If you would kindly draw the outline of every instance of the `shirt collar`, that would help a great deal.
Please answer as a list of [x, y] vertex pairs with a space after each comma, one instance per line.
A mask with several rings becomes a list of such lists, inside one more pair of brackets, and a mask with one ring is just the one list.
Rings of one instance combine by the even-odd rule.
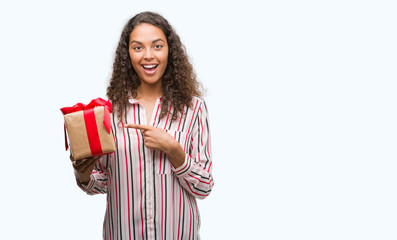
[[[131, 97], [132, 98], [129, 98], [128, 102], [131, 104], [137, 104], [140, 102], [136, 99]], [[160, 102], [162, 97], [160, 97], [156, 100], [159, 101], [160, 99]]]
[[133, 98], [129, 98], [129, 100], [128, 100], [130, 104], [134, 104], [139, 103], [139, 101]]

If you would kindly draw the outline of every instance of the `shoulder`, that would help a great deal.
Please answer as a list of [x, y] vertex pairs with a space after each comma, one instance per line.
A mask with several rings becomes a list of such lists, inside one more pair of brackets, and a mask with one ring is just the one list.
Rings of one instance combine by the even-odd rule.
[[197, 96], [193, 96], [192, 98], [192, 102], [193, 108], [196, 104], [198, 105], [205, 104], [205, 100], [201, 97]]
[[206, 112], [208, 111], [206, 102], [204, 98], [198, 96], [194, 96], [192, 97], [191, 108], [194, 109], [200, 109], [200, 111], [203, 110]]

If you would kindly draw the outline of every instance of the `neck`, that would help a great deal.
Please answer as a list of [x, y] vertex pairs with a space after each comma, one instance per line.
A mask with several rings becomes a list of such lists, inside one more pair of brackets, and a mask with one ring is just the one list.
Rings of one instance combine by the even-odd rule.
[[148, 84], [142, 81], [140, 85], [137, 90], [137, 94], [136, 99], [147, 99], [145, 100], [157, 99], [161, 97], [163, 95], [161, 82], [157, 82], [160, 84]]

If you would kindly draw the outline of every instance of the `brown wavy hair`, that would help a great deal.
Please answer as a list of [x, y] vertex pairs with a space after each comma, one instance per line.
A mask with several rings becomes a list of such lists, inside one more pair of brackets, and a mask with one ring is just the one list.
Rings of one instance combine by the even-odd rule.
[[129, 98], [136, 97], [138, 88], [140, 84], [140, 80], [131, 63], [129, 52], [129, 46], [130, 34], [136, 26], [142, 23], [149, 23], [161, 29], [166, 37], [169, 48], [167, 67], [161, 79], [163, 96], [161, 98], [161, 107], [160, 119], [166, 116], [172, 103], [176, 114], [173, 114], [172, 121], [176, 119], [183, 111], [184, 106], [191, 106], [192, 96], [201, 96], [200, 85], [196, 78], [192, 65], [189, 61], [185, 48], [175, 31], [165, 18], [158, 14], [153, 12], [142, 12], [130, 19], [124, 27], [115, 53], [115, 57], [113, 65], [113, 70], [109, 85], [107, 89], [107, 97], [110, 99], [117, 110], [118, 119], [122, 121]]

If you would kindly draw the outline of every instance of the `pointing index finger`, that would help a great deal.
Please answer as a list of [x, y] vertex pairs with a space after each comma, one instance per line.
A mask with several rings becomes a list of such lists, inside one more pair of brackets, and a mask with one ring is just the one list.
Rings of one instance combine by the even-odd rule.
[[126, 128], [132, 128], [142, 130], [148, 130], [149, 128], [149, 126], [136, 124], [127, 124], [123, 126]]

